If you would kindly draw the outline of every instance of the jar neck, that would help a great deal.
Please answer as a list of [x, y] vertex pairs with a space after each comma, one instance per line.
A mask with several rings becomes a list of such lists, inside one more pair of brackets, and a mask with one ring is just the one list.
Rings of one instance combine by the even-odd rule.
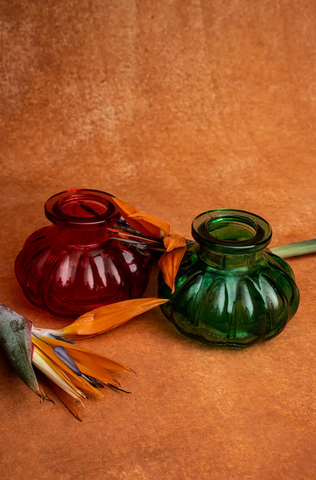
[[199, 258], [205, 263], [210, 266], [217, 269], [227, 270], [242, 269], [247, 269], [251, 268], [261, 261], [262, 257], [262, 250], [250, 253], [242, 253], [228, 254], [220, 253], [200, 245], [198, 251]]
[[252, 213], [240, 210], [225, 209], [209, 210], [201, 214], [194, 219], [192, 225], [192, 236], [199, 245], [199, 257], [206, 263], [214, 268], [223, 269], [241, 269], [250, 268], [260, 262], [264, 248], [266, 248], [271, 239], [272, 231], [268, 223], [262, 218]]
[[88, 246], [97, 245], [101, 244], [110, 239], [110, 234], [106, 227], [100, 227], [96, 229], [92, 230], [86, 230], [74, 229], [70, 227], [61, 227], [54, 224], [54, 235], [61, 243], [69, 245], [78, 246]]
[[120, 214], [115, 204], [111, 195], [101, 191], [82, 189], [75, 189], [58, 193], [49, 199], [45, 205], [45, 213], [47, 217], [54, 225], [54, 234], [61, 242], [70, 245], [97, 245], [109, 239], [111, 235], [108, 230], [109, 227], [115, 224], [120, 217]]

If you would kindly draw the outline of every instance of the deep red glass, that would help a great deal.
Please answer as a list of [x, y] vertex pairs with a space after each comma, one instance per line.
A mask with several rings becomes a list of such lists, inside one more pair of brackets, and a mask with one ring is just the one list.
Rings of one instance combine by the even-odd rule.
[[50, 198], [45, 205], [45, 215], [53, 224], [36, 231], [27, 239], [22, 250], [17, 257], [15, 264], [16, 276], [27, 298], [35, 305], [46, 310], [55, 315], [76, 317], [92, 309], [108, 304], [141, 296], [147, 286], [149, 277], [150, 255], [149, 250], [138, 250], [115, 239], [113, 233], [107, 229], [121, 217], [110, 195], [96, 190], [77, 189], [59, 193]]

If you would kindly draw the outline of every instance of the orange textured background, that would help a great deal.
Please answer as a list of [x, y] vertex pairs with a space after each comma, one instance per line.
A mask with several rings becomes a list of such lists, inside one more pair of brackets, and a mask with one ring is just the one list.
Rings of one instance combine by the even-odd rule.
[[[0, 104], [1, 202], [0, 300], [38, 325], [60, 325], [64, 323], [30, 305], [19, 288], [13, 272], [14, 260], [28, 234], [46, 224], [42, 206], [49, 196], [64, 189], [81, 187], [105, 190], [171, 223], [173, 231], [190, 236], [190, 223], [196, 214], [212, 208], [228, 207], [249, 210], [267, 218], [274, 230], [273, 245], [316, 237], [316, 4], [314, 0], [112, 0], [0, 0], [1, 98]], [[2, 479], [127, 480], [171, 479], [251, 480], [316, 479], [315, 437], [316, 305], [316, 255], [291, 260], [301, 293], [301, 305], [295, 318], [277, 339], [244, 351], [213, 350], [182, 337], [157, 309], [112, 332], [81, 344], [132, 366], [139, 375], [126, 377], [122, 384], [133, 392], [132, 396], [106, 391], [104, 400], [88, 400], [83, 423], [77, 422], [61, 404], [40, 403], [14, 373], [0, 351], [0, 450]], [[155, 275], [145, 295], [156, 294]]]

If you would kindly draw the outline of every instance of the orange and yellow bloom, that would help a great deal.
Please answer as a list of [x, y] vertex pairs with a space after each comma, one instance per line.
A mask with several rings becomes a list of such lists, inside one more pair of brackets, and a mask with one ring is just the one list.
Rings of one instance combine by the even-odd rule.
[[167, 300], [155, 298], [146, 298], [125, 301], [99, 308], [87, 313], [80, 317], [70, 325], [59, 330], [35, 328], [29, 320], [13, 311], [0, 303], [0, 342], [14, 368], [26, 384], [43, 400], [51, 400], [38, 380], [33, 366], [42, 372], [47, 378], [51, 387], [60, 399], [76, 418], [81, 421], [81, 417], [76, 409], [76, 402], [84, 406], [83, 400], [88, 398], [89, 393], [102, 397], [100, 389], [105, 386], [123, 391], [119, 382], [116, 377], [117, 372], [128, 371], [133, 373], [132, 369], [114, 360], [77, 346], [73, 341], [82, 338], [88, 338], [105, 332], [125, 323], [136, 316], [166, 302]]

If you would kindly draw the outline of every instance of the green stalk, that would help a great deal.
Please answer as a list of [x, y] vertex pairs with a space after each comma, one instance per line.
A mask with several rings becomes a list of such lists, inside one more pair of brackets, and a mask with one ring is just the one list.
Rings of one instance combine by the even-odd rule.
[[316, 252], [316, 239], [312, 239], [310, 240], [302, 241], [285, 245], [274, 247], [270, 249], [273, 253], [283, 258], [293, 257], [298, 256], [314, 253]]

